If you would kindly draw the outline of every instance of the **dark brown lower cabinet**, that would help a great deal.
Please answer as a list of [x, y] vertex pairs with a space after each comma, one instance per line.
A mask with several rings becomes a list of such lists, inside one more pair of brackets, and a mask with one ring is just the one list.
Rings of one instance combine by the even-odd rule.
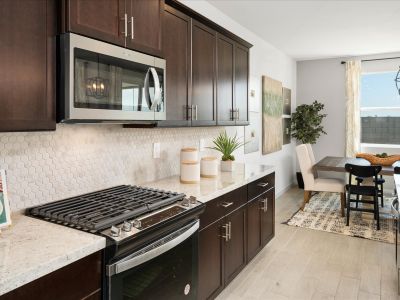
[[222, 246], [223, 241], [221, 236], [223, 229], [223, 220], [212, 224], [206, 228], [200, 231], [199, 236], [199, 278], [198, 299], [207, 299], [216, 295], [223, 289], [224, 285], [222, 269], [223, 269], [223, 251]]
[[229, 231], [229, 237], [227, 241], [224, 240], [224, 269], [224, 279], [226, 285], [243, 269], [246, 264], [246, 257], [245, 250], [246, 252], [245, 241], [245, 225], [246, 211], [244, 207], [242, 207], [232, 213], [225, 218], [224, 223], [228, 225]]
[[275, 223], [274, 211], [275, 207], [274, 200], [274, 189], [271, 189], [253, 200], [247, 205], [247, 260], [250, 261], [273, 237], [275, 232], [274, 221]]
[[274, 172], [249, 184], [210, 201], [206, 203], [206, 210], [200, 217], [199, 248], [199, 276], [198, 299], [214, 299], [240, 272], [251, 259], [273, 238], [275, 231], [274, 224], [275, 220], [274, 213], [275, 206], [274, 183]]
[[100, 300], [102, 295], [101, 290], [101, 277], [102, 271], [101, 256], [101, 252], [97, 252], [79, 260], [49, 274], [35, 280], [4, 295], [0, 297], [3, 300], [22, 300], [29, 299], [52, 300], [69, 300], [73, 299]]

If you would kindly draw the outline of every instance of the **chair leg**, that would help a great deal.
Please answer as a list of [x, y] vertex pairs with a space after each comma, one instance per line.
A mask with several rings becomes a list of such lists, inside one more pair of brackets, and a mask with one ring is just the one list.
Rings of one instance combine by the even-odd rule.
[[384, 203], [383, 190], [383, 184], [381, 184], [380, 187], [380, 191], [381, 203], [381, 207], [384, 207]]
[[344, 212], [345, 204], [345, 193], [341, 192], [343, 193], [340, 193], [341, 203], [341, 216], [343, 217], [345, 216]]
[[373, 198], [375, 198], [376, 215], [377, 225], [377, 230], [380, 230], [380, 223], [379, 208], [378, 196], [377, 195]]
[[347, 206], [346, 204], [347, 208], [346, 222], [346, 226], [349, 226], [350, 210], [350, 193], [347, 193]]
[[303, 210], [305, 206], [309, 201], [311, 197], [311, 191], [306, 191], [305, 189], [304, 194], [304, 202], [301, 208]]

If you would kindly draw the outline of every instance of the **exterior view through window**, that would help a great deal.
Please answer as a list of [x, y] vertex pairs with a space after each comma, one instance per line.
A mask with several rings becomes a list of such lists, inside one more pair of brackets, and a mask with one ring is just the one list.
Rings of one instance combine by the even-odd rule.
[[361, 99], [360, 103], [361, 123], [361, 143], [374, 144], [400, 144], [400, 97], [394, 81], [398, 70], [392, 72], [364, 73], [361, 80]]

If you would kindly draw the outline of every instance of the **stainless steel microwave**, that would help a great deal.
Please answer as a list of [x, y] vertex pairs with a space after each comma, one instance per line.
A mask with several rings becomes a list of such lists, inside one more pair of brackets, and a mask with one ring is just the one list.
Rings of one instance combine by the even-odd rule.
[[165, 77], [166, 61], [162, 59], [117, 46], [74, 34], [68, 33], [59, 36], [59, 92], [57, 114], [58, 121], [68, 123], [95, 123], [99, 122], [120, 123], [153, 122], [166, 119]]

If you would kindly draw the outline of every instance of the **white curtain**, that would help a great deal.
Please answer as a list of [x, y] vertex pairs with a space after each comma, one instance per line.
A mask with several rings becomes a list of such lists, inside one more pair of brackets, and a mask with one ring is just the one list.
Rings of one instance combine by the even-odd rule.
[[361, 126], [360, 113], [360, 92], [361, 70], [361, 63], [360, 59], [355, 61], [350, 61], [346, 62], [346, 157], [355, 157], [356, 153], [360, 151]]

